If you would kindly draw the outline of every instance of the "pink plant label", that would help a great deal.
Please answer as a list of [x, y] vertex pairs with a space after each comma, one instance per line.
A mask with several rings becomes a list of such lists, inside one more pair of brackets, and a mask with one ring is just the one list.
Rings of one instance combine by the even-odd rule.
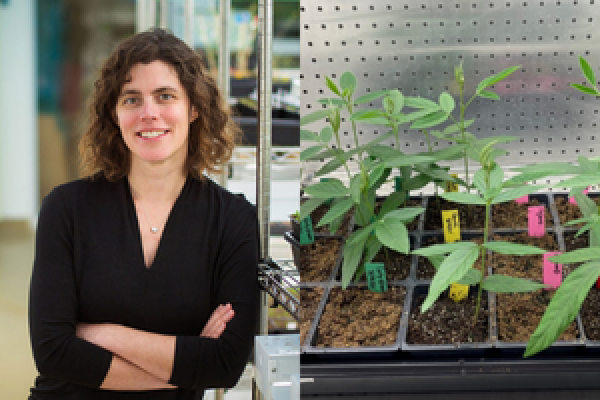
[[[577, 205], [575, 198], [576, 197], [570, 196], [569, 199], [570, 204]], [[589, 187], [584, 190], [583, 189], [583, 194], [587, 195], [589, 191]]]
[[543, 283], [555, 289], [559, 287], [562, 281], [562, 264], [555, 263], [548, 260], [548, 258], [557, 255], [561, 254], [561, 252], [546, 252], [543, 257]]
[[528, 206], [528, 232], [529, 236], [541, 237], [545, 235], [545, 206]]
[[527, 204], [529, 201], [529, 195], [525, 195], [525, 196], [515, 199], [515, 202], [519, 204]]

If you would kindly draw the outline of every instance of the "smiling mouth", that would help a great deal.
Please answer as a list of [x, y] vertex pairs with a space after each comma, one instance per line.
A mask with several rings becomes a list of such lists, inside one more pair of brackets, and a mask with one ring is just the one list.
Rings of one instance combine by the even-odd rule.
[[170, 132], [169, 130], [160, 130], [158, 131], [149, 131], [139, 132], [138, 131], [137, 136], [144, 138], [156, 138], [164, 135]]

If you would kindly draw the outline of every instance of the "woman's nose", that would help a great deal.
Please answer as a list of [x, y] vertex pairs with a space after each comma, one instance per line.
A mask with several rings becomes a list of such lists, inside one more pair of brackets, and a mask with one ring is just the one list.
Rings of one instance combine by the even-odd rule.
[[158, 116], [158, 105], [151, 99], [149, 100], [145, 100], [142, 106], [141, 114], [141, 118], [144, 119], [156, 119]]

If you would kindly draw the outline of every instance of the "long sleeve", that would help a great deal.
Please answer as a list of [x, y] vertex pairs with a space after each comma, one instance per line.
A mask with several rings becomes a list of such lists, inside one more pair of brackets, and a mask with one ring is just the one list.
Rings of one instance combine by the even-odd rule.
[[258, 263], [259, 250], [256, 214], [251, 205], [244, 200], [235, 199], [234, 204], [224, 216], [225, 221], [221, 229], [221, 238], [216, 258], [214, 291], [217, 304], [231, 303], [236, 315], [227, 325], [226, 329], [219, 339], [211, 339], [194, 336], [177, 336], [174, 366], [169, 383], [185, 388], [234, 387], [243, 371], [252, 348], [259, 308]]
[[77, 310], [78, 306], [74, 262], [74, 245], [75, 225], [73, 215], [61, 192], [64, 186], [55, 189], [44, 199], [39, 216], [36, 236], [35, 255], [30, 290], [29, 316], [30, 334], [34, 359], [39, 372], [43, 375], [64, 380], [76, 384], [88, 387], [98, 387], [102, 382], [110, 366], [112, 354], [108, 351], [76, 337]]

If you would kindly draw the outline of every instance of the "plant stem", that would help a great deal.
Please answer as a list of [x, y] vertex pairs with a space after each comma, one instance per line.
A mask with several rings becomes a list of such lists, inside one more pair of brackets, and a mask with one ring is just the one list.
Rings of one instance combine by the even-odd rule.
[[[473, 326], [476, 326], [481, 302], [483, 283], [483, 281], [486, 275], [486, 248], [483, 246], [481, 246], [481, 266], [482, 270], [480, 283], [479, 284], [477, 300], [475, 316], [473, 322]], [[486, 204], [486, 213], [485, 217], [484, 238], [484, 245], [487, 243], [488, 239], [489, 217], [491, 201], [487, 199]], [[487, 188], [489, 191], [489, 184], [486, 183]]]
[[[464, 103], [464, 85], [459, 85], [460, 101], [460, 110], [459, 127], [463, 141], [466, 143], [466, 139], [464, 123], [464, 116], [466, 107]], [[467, 192], [470, 193], [470, 188], [468, 168], [468, 148], [464, 150], [465, 181], [467, 185]]]
[[[356, 148], [360, 147], [359, 146], [357, 134], [356, 129], [356, 125], [354, 120], [351, 120], [352, 127], [355, 144]], [[348, 111], [350, 116], [352, 116], [353, 112], [352, 100], [350, 98], [347, 103], [347, 109]], [[358, 157], [359, 163], [362, 159], [362, 154], [358, 154]]]
[[[342, 149], [338, 131], [334, 131], [334, 135], [336, 140], [337, 148], [343, 151], [343, 149]], [[343, 164], [346, 170], [348, 177], [350, 183], [351, 180], [351, 174], [349, 168], [347, 164], [347, 160], [344, 160]]]

